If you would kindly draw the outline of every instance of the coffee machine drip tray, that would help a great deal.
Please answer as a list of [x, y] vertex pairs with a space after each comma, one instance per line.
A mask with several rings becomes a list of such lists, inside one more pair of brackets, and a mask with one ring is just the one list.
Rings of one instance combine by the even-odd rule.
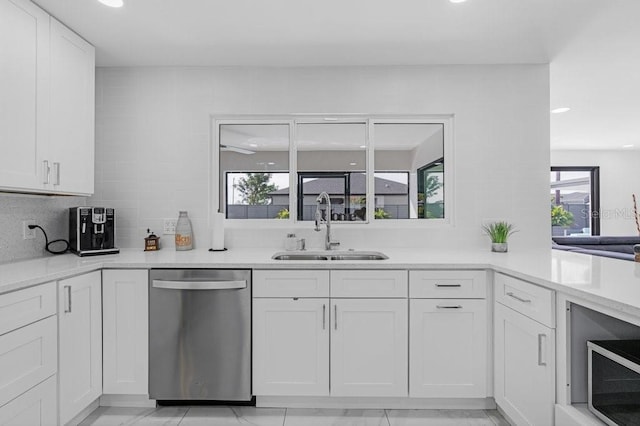
[[69, 215], [69, 238], [70, 250], [80, 256], [98, 255], [119, 253], [119, 249], [115, 247], [115, 209], [102, 207], [92, 207], [85, 206], [70, 208]]
[[120, 252], [120, 248], [112, 248], [112, 249], [90, 250], [82, 251], [78, 251], [72, 250], [74, 253], [81, 257], [86, 256], [103, 255], [110, 254], [115, 254]]

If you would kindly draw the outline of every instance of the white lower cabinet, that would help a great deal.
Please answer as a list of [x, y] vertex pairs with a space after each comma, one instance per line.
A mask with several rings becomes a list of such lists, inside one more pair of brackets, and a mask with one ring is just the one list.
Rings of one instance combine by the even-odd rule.
[[101, 301], [101, 273], [97, 271], [63, 280], [58, 281], [59, 298], [58, 318], [59, 322], [59, 408], [60, 424], [64, 424], [72, 419], [101, 395], [102, 391], [102, 324]]
[[480, 299], [411, 299], [410, 304], [410, 375], [409, 396], [414, 397], [439, 398], [483, 398], [487, 396], [487, 315], [486, 300]]
[[282, 395], [329, 396], [329, 298], [255, 298], [253, 304], [253, 393], [257, 395]]
[[102, 272], [103, 334], [103, 394], [148, 395], [148, 387], [148, 270], [113, 270], [107, 269]]
[[331, 396], [357, 396], [396, 397], [407, 396], [408, 370], [408, 303], [406, 299], [332, 299], [331, 304], [332, 317], [331, 340]]
[[495, 399], [497, 404], [516, 425], [554, 425], [555, 384], [555, 330], [544, 325], [518, 312], [496, 302], [494, 323], [495, 329]]
[[[254, 276], [253, 323], [253, 394], [260, 396], [326, 396], [395, 397], [408, 396], [408, 327], [407, 272], [383, 271], [375, 276], [369, 271], [331, 271], [331, 280], [327, 271], [265, 271], [255, 270]], [[366, 298], [366, 279], [370, 279], [376, 295], [381, 296], [389, 294], [388, 298]], [[354, 298], [329, 298], [330, 290], [332, 294], [354, 295]], [[302, 283], [299, 290], [295, 283]]]
[[54, 426], [58, 424], [57, 419], [56, 376], [54, 375], [13, 400], [0, 408], [0, 426]]

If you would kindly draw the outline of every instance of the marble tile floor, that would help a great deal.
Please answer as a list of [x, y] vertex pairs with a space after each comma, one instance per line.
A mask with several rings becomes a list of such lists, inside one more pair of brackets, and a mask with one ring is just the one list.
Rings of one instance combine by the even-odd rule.
[[169, 406], [171, 407], [142, 408], [99, 407], [82, 422], [79, 426], [295, 426], [467, 426], [507, 426], [510, 424], [495, 410], [382, 410], [368, 409], [364, 410], [350, 409], [346, 410], [336, 409], [292, 409], [241, 407], [203, 406]]

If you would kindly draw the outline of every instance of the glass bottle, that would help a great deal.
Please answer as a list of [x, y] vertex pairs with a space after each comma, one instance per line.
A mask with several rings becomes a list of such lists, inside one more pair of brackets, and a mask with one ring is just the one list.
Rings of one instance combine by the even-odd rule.
[[193, 239], [191, 222], [188, 216], [187, 211], [180, 211], [178, 220], [176, 225], [175, 234], [175, 247], [177, 251], [191, 250], [193, 247]]

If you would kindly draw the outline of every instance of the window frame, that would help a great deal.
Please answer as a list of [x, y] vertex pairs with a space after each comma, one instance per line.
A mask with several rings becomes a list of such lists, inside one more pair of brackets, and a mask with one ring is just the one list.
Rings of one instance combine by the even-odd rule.
[[[454, 114], [414, 115], [337, 114], [296, 114], [268, 115], [250, 114], [248, 115], [210, 115], [210, 162], [209, 177], [210, 191], [209, 208], [211, 212], [221, 212], [225, 202], [221, 197], [226, 189], [225, 182], [220, 182], [220, 126], [227, 124], [280, 124], [289, 125], [289, 219], [227, 219], [224, 225], [230, 228], [289, 228], [293, 226], [301, 228], [313, 227], [313, 221], [298, 220], [298, 204], [297, 200], [298, 182], [296, 134], [297, 124], [338, 122], [343, 123], [364, 123], [366, 127], [365, 155], [366, 159], [365, 173], [367, 181], [366, 200], [366, 221], [353, 221], [335, 222], [341, 226], [366, 226], [372, 228], [443, 228], [455, 226], [454, 217], [455, 208], [453, 192], [455, 187], [454, 158]], [[375, 145], [374, 124], [395, 124], [439, 124], [443, 126], [443, 156], [447, 164], [444, 171], [445, 186], [443, 195], [446, 202], [444, 218], [430, 219], [396, 219], [374, 220], [375, 198]], [[246, 171], [228, 170], [234, 172]]]
[[591, 225], [591, 236], [599, 236], [601, 231], [600, 214], [600, 191], [599, 166], [550, 166], [550, 172], [590, 172], [590, 212], [589, 212], [591, 219], [590, 223]]

